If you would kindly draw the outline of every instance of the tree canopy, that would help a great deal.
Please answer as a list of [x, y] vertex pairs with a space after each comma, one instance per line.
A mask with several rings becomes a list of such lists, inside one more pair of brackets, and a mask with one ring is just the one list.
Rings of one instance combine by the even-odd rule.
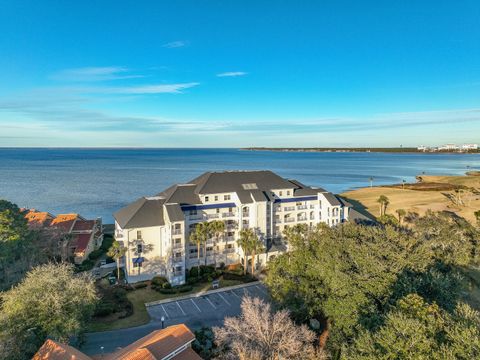
[[398, 223], [374, 226], [364, 226], [347, 223], [333, 228], [321, 225], [311, 230], [304, 226], [294, 227], [285, 232], [291, 251], [278, 257], [270, 264], [266, 282], [274, 299], [281, 305], [289, 309], [298, 321], [305, 321], [311, 318], [317, 318], [324, 324], [330, 349], [336, 351], [352, 341], [358, 332], [375, 330], [383, 323], [385, 314], [402, 298], [412, 293], [417, 293], [431, 303], [435, 302], [447, 311], [454, 311], [462, 289], [461, 275], [455, 268], [476, 262], [478, 232], [470, 225], [458, 218], [443, 214], [428, 213], [425, 217], [415, 218], [412, 227], [401, 227]]
[[15, 360], [16, 359], [29, 359], [48, 337], [61, 342], [68, 342], [71, 336], [80, 336], [83, 332], [87, 321], [93, 313], [97, 297], [93, 281], [85, 275], [74, 274], [73, 266], [65, 264], [47, 264], [33, 268], [19, 284], [1, 295], [0, 322], [0, 358]]

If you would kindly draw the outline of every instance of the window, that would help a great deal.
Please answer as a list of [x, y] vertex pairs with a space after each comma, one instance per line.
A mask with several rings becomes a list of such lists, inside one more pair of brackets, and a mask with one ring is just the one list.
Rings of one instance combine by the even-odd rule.
[[214, 201], [218, 201], [218, 196], [214, 196]]
[[228, 208], [228, 212], [231, 213], [233, 212], [233, 208], [229, 207], [231, 208]]
[[197, 215], [197, 210], [195, 209], [193, 209], [189, 211], [189, 215], [193, 216], [191, 215]]
[[176, 266], [175, 269], [175, 273], [181, 273], [182, 271], [182, 266]]
[[231, 200], [231, 196], [229, 195], [224, 195], [224, 200], [227, 201]]
[[279, 196], [282, 196], [283, 194], [283, 192], [281, 191], [279, 191]]
[[230, 231], [231, 232], [227, 232], [227, 236], [229, 237], [233, 237], [235, 233]]
[[135, 262], [133, 265], [134, 268], [137, 268], [142, 267], [142, 262]]
[[290, 194], [290, 191], [287, 191], [287, 196], [291, 195]]
[[173, 240], [175, 241], [174, 242], [176, 245], [181, 244], [182, 241], [181, 238], [177, 238]]
[[143, 252], [143, 244], [137, 244], [137, 253], [139, 254]]
[[228, 249], [232, 249], [233, 248], [233, 244], [227, 244], [226, 248]]
[[207, 196], [205, 196], [205, 202], [208, 202], [209, 201], [209, 197]]
[[140, 230], [138, 230], [137, 233], [137, 240], [141, 240], [142, 238], [142, 234]]
[[220, 213], [220, 209], [218, 207], [216, 210], [217, 215], [218, 214]]
[[182, 253], [180, 252], [176, 252], [175, 254], [175, 258], [177, 258], [177, 259], [182, 257]]

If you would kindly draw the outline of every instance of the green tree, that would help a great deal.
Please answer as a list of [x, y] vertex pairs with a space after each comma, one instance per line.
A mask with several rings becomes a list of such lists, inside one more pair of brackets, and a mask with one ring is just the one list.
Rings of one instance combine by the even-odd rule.
[[248, 262], [248, 257], [251, 251], [251, 248], [252, 244], [257, 237], [253, 230], [249, 228], [246, 228], [241, 230], [239, 239], [237, 241], [238, 246], [242, 248], [244, 255], [244, 274], [245, 276], [247, 272]]
[[29, 230], [24, 214], [20, 210], [18, 206], [5, 200], [0, 200], [0, 284], [0, 288], [7, 289], [13, 284], [20, 280], [28, 269], [38, 261], [39, 253], [33, 249], [33, 232]]
[[403, 209], [397, 209], [396, 212], [398, 217], [398, 221], [400, 225], [401, 225], [404, 218], [406, 214], [406, 211]]
[[265, 250], [265, 248], [262, 241], [256, 236], [252, 237], [250, 247], [251, 256], [252, 258], [251, 269], [252, 277], [255, 273], [256, 255]]
[[125, 254], [127, 250], [125, 247], [121, 246], [119, 242], [115, 240], [112, 244], [107, 253], [107, 256], [112, 258], [116, 261], [117, 269], [117, 281], [120, 281], [120, 260]]
[[363, 330], [352, 345], [351, 344], [341, 358], [354, 360], [367, 359], [475, 359], [480, 358], [480, 314], [465, 304], [458, 304], [452, 315], [438, 307], [435, 303], [429, 304], [420, 296], [416, 294], [410, 294], [400, 300], [395, 307], [384, 316], [382, 326], [374, 332]]
[[93, 280], [85, 275], [75, 274], [73, 266], [65, 264], [46, 264], [35, 268], [29, 272], [20, 284], [1, 295], [0, 328], [0, 343], [2, 347], [2, 357], [6, 359], [29, 359], [48, 337], [67, 344], [72, 336], [81, 336], [85, 329], [85, 325], [93, 313], [97, 298]]
[[381, 196], [377, 199], [377, 203], [379, 203], [379, 216], [382, 216], [386, 214], [386, 211], [389, 204], [390, 203], [388, 197], [384, 195], [379, 195]]
[[206, 244], [208, 239], [209, 231], [208, 226], [208, 222], [202, 222], [196, 224], [194, 228], [190, 233], [190, 242], [197, 244], [197, 260], [198, 276], [200, 276], [200, 250], [201, 246], [204, 246], [204, 250], [205, 264], [206, 262]]
[[213, 245], [214, 263], [216, 267], [216, 245], [218, 242], [221, 236], [223, 236], [225, 232], [225, 225], [224, 221], [216, 220], [209, 223], [209, 231], [213, 236], [215, 240], [214, 247]]

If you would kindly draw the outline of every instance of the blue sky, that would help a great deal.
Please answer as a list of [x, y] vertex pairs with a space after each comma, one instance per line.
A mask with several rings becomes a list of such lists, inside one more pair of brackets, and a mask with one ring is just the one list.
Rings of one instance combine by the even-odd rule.
[[367, 1], [268, 1], [264, 0], [180, 1], [28, 1], [14, 0], [0, 3], [0, 146], [106, 146], [173, 147], [308, 146], [387, 146], [473, 142], [480, 142], [480, 1]]

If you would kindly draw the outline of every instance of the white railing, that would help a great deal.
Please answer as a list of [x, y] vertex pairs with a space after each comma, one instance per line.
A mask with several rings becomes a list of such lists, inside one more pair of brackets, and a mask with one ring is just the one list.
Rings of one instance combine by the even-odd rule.
[[172, 230], [172, 235], [181, 235], [182, 233], [181, 229], [176, 229]]
[[228, 212], [226, 213], [222, 213], [222, 217], [224, 218], [227, 217], [231, 217], [235, 216], [235, 213], [233, 212]]
[[293, 206], [288, 206], [290, 207], [286, 207], [285, 206], [284, 211], [291, 211], [295, 210], [295, 207]]
[[206, 215], [207, 219], [212, 219], [219, 218], [219, 214], [208, 214]]
[[303, 210], [308, 208], [308, 206], [306, 205], [301, 205], [297, 206], [298, 211], [299, 210]]
[[295, 218], [291, 217], [287, 218], [285, 218], [284, 221], [285, 223], [294, 222], [295, 220]]
[[297, 221], [306, 221], [307, 219], [307, 217], [305, 216], [303, 217], [299, 217], [298, 216]]

